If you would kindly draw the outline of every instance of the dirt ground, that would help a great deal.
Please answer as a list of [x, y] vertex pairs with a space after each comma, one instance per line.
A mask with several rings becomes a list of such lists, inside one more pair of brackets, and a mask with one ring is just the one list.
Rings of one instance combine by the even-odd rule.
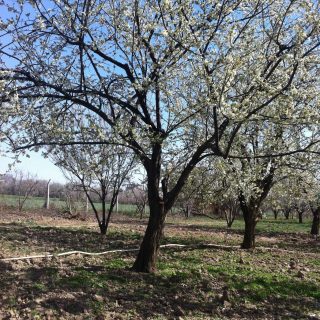
[[[294, 233], [262, 233], [256, 238], [260, 245], [255, 251], [245, 251], [238, 249], [243, 235], [237, 230], [226, 230], [204, 222], [170, 218], [166, 226], [163, 244], [174, 243], [187, 246], [179, 248], [164, 248], [160, 254], [157, 273], [152, 275], [139, 274], [129, 271], [137, 251], [117, 252], [95, 256], [75, 254], [59, 258], [58, 253], [76, 250], [91, 252], [138, 248], [146, 225], [146, 221], [125, 216], [114, 217], [107, 236], [101, 236], [94, 220], [85, 221], [68, 219], [53, 212], [38, 211], [21, 213], [9, 208], [2, 208], [0, 218], [0, 259], [53, 253], [53, 257], [35, 258], [13, 261], [0, 261], [0, 319], [209, 319], [320, 319], [320, 262], [319, 243], [306, 234]], [[208, 244], [216, 244], [211, 248]]]

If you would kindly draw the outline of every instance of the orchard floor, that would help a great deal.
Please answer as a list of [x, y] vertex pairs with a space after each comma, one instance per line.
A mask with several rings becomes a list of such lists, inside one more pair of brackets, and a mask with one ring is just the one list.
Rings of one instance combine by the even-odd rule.
[[[163, 248], [160, 253], [157, 274], [139, 274], [129, 271], [137, 252], [119, 252], [96, 256], [72, 255], [64, 257], [40, 258], [6, 262], [0, 260], [0, 319], [212, 319], [320, 319], [320, 241], [313, 240], [308, 234], [310, 222], [299, 224], [294, 220], [285, 221], [263, 220], [258, 224], [257, 246], [255, 250], [240, 250], [242, 222], [236, 220], [234, 228], [226, 232], [224, 221], [194, 218], [187, 220], [169, 217], [163, 243], [183, 244], [187, 247]], [[138, 248], [147, 221], [121, 216], [113, 219], [108, 235], [104, 237], [99, 235], [94, 221], [68, 220], [50, 213], [32, 212], [19, 213], [7, 208], [0, 211], [0, 258], [17, 257], [29, 255], [64, 252], [74, 250], [98, 252], [116, 249]], [[205, 244], [216, 244], [212, 248]]]

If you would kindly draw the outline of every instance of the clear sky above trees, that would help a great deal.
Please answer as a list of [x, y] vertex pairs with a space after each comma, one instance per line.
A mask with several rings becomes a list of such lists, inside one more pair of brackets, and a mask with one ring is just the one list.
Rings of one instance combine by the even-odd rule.
[[[319, 51], [319, 3], [304, 0], [250, 1], [143, 1], [66, 1], [50, 1], [6, 2], [15, 19], [2, 23], [3, 38], [12, 37], [14, 42], [2, 45], [1, 53], [17, 60], [17, 68], [5, 64], [1, 69], [3, 115], [12, 121], [6, 135], [14, 136], [14, 149], [37, 148], [47, 145], [80, 143], [83, 135], [93, 138], [89, 143], [121, 143], [134, 151], [144, 167], [147, 175], [150, 211], [150, 219], [134, 269], [138, 271], [153, 271], [166, 216], [194, 168], [206, 157], [244, 157], [242, 142], [250, 138], [250, 133], [256, 124], [267, 129], [277, 125], [285, 126], [285, 134], [294, 135], [289, 144], [280, 144], [265, 148], [266, 154], [253, 155], [265, 157], [312, 148], [319, 137], [319, 99], [318, 95]], [[114, 133], [114, 140], [107, 139], [100, 121], [111, 127]], [[274, 130], [266, 130], [266, 141], [273, 139]], [[28, 16], [29, 4], [33, 5], [33, 12]]]

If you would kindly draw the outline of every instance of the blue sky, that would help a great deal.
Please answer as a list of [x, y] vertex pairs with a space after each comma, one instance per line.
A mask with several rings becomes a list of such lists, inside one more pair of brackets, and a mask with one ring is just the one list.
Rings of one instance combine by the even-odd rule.
[[[34, 176], [35, 176], [39, 179], [49, 180], [50, 178], [54, 182], [66, 183], [66, 181], [60, 169], [51, 162], [50, 160], [43, 157], [40, 152], [29, 152], [30, 158], [25, 157], [20, 157], [21, 162], [16, 164], [12, 169], [17, 169], [22, 171], [25, 173], [29, 173]], [[7, 154], [6, 155], [0, 154], [0, 173], [2, 174], [8, 172], [9, 168], [8, 165], [14, 161], [9, 157], [13, 154]]]
[[[29, 173], [35, 176], [39, 179], [43, 179], [47, 180], [50, 179], [55, 182], [65, 183], [66, 181], [60, 169], [56, 166], [48, 159], [44, 158], [40, 152], [33, 152], [29, 151], [30, 159], [24, 156], [19, 158], [21, 162], [15, 164], [12, 170], [18, 169], [26, 173]], [[6, 154], [0, 153], [0, 174], [4, 173], [9, 172], [9, 164], [13, 163], [12, 154]], [[9, 17], [11, 15], [5, 10], [3, 10], [0, 15], [0, 17], [4, 19]], [[7, 65], [14, 65], [14, 61], [4, 56], [5, 61]], [[28, 9], [32, 8], [27, 5]]]

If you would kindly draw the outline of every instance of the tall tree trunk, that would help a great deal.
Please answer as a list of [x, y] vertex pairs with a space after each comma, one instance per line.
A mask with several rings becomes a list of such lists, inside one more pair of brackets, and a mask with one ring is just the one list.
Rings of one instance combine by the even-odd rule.
[[[263, 201], [267, 196], [272, 186], [273, 179], [276, 166], [271, 165], [269, 173], [261, 180], [256, 181], [257, 185], [262, 192], [258, 195], [254, 195], [246, 199], [242, 191], [240, 192], [239, 197], [239, 201], [240, 207], [242, 211], [245, 223], [245, 229], [244, 238], [241, 247], [245, 249], [255, 248], [255, 228], [258, 221], [259, 215], [261, 218], [261, 213], [259, 213], [259, 210]], [[273, 164], [272, 161], [271, 159], [271, 164]]]
[[255, 208], [247, 207], [247, 208], [243, 210], [243, 214], [245, 223], [245, 229], [243, 241], [241, 246], [243, 249], [247, 249], [254, 248], [255, 246], [255, 229], [257, 222], [257, 209]]
[[315, 209], [312, 209], [313, 217], [312, 225], [311, 230], [311, 234], [317, 236], [319, 235], [320, 217], [320, 207], [319, 207]]
[[161, 167], [160, 163], [161, 157], [161, 145], [156, 144], [153, 149], [152, 159], [144, 164], [147, 172], [148, 182], [148, 198], [150, 213], [147, 227], [136, 259], [132, 267], [132, 271], [150, 273], [156, 271], [156, 262], [163, 233], [164, 224], [167, 212], [169, 211], [171, 207], [165, 209], [164, 199], [166, 196], [166, 188], [162, 191], [163, 195], [161, 198], [160, 193], [160, 183]]
[[190, 209], [189, 204], [187, 204], [185, 212], [185, 217], [187, 220], [190, 216]]

